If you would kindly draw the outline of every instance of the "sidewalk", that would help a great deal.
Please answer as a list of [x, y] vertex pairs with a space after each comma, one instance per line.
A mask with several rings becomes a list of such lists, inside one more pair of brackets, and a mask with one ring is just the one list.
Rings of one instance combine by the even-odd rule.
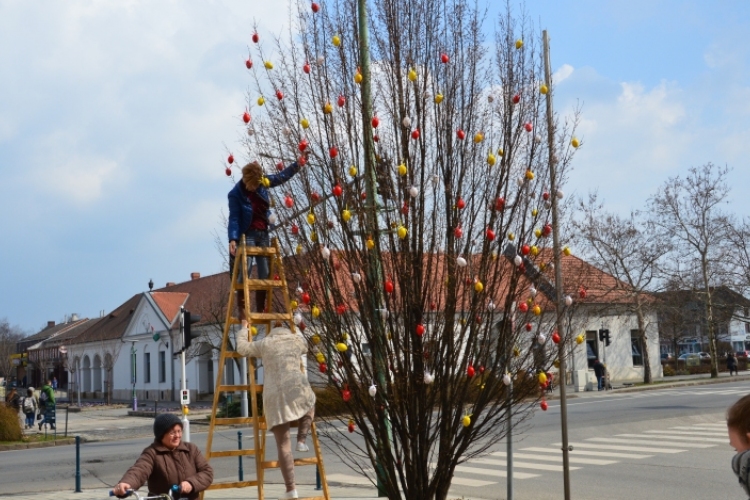
[[[41, 493], [28, 493], [4, 496], [6, 498], [37, 500], [109, 500], [109, 488], [97, 488], [95, 489], [86, 489], [79, 493], [68, 491]], [[204, 496], [204, 500], [248, 500], [257, 498], [257, 486], [239, 489], [223, 489], [207, 491]], [[365, 498], [377, 498], [377, 490], [371, 487], [366, 488], [348, 487], [337, 487], [333, 488], [329, 486], [330, 498], [338, 500], [349, 500]], [[276, 500], [285, 490], [283, 485], [266, 484], [264, 488], [264, 497], [268, 500]], [[297, 490], [301, 498], [316, 496], [322, 496], [323, 492], [314, 490], [312, 486], [305, 485]], [[145, 496], [147, 492], [145, 487], [140, 489], [139, 493]], [[128, 498], [134, 500], [134, 495]]]

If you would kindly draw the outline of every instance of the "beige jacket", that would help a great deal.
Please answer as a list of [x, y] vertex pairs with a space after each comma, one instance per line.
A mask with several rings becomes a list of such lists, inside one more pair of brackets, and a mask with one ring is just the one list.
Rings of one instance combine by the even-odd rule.
[[297, 420], [310, 411], [315, 405], [315, 395], [310, 386], [305, 373], [301, 370], [301, 356], [307, 352], [307, 346], [304, 340], [287, 328], [273, 328], [265, 338], [253, 342], [248, 340], [248, 330], [243, 328], [237, 335], [237, 352], [248, 357], [262, 358], [264, 368], [263, 404], [266, 421], [269, 429], [281, 424]]

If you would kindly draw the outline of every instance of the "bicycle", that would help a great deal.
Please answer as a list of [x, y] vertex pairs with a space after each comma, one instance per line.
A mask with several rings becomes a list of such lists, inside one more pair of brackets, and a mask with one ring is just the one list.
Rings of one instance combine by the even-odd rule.
[[[136, 491], [131, 489], [126, 491], [126, 495], [116, 498], [127, 498], [133, 495], [135, 496], [135, 500], [180, 500], [185, 497], [179, 497], [181, 492], [179, 485], [173, 485], [171, 489], [169, 494], [166, 493], [153, 496], [143, 496]], [[116, 497], [113, 490], [109, 490], [109, 497]]]

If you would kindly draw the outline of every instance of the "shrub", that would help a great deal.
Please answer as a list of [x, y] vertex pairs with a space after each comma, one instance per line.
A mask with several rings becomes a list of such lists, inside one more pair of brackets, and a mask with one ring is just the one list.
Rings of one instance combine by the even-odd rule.
[[19, 417], [17, 411], [2, 404], [0, 404], [0, 441], [21, 441], [23, 437], [23, 433]]
[[670, 365], [664, 365], [663, 368], [663, 374], [665, 377], [670, 376], [674, 376], [676, 373], [674, 368]]

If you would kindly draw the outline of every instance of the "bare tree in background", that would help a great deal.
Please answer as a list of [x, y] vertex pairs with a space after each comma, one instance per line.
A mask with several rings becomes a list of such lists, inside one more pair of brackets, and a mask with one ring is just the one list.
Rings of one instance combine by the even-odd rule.
[[668, 179], [649, 201], [651, 218], [663, 247], [669, 249], [669, 256], [663, 260], [663, 270], [670, 279], [677, 282], [693, 281], [694, 276], [699, 276], [700, 282], [699, 290], [704, 303], [709, 352], [711, 356], [711, 378], [718, 377], [718, 364], [712, 293], [712, 287], [720, 284], [731, 275], [723, 258], [729, 253], [731, 238], [735, 224], [732, 215], [726, 213], [721, 207], [727, 200], [730, 190], [727, 180], [729, 169], [708, 163], [700, 167], [692, 167], [684, 178], [680, 176]]
[[[515, 19], [509, 11], [498, 19], [494, 44], [484, 38], [486, 20], [480, 7], [466, 1], [375, 0], [368, 3], [372, 52], [372, 79], [360, 74], [357, 2], [331, 0], [316, 14], [303, 2], [293, 14], [288, 38], [252, 44], [246, 144], [249, 158], [288, 163], [309, 148], [311, 162], [287, 184], [274, 190], [274, 220], [283, 224], [277, 233], [286, 254], [285, 265], [295, 293], [296, 321], [308, 337], [320, 369], [339, 392], [352, 418], [344, 423], [359, 439], [344, 431], [333, 440], [348, 464], [357, 469], [375, 468], [377, 480], [389, 498], [446, 499], [456, 466], [488, 449], [507, 433], [504, 411], [511, 404], [517, 422], [529, 416], [540, 396], [537, 378], [553, 364], [558, 350], [551, 348], [552, 325], [543, 323], [543, 308], [555, 309], [544, 294], [533, 295], [528, 284], [552, 280], [550, 198], [563, 192], [549, 193], [549, 158], [556, 162], [559, 187], [579, 142], [570, 140], [577, 118], [557, 124], [553, 156], [547, 148], [543, 93], [555, 90], [544, 85], [539, 35], [524, 18]], [[359, 86], [371, 84], [375, 118], [370, 120]], [[511, 396], [505, 382], [517, 379]]]
[[16, 344], [24, 338], [25, 334], [21, 328], [17, 326], [11, 326], [9, 322], [5, 318], [0, 321], [0, 376], [4, 377], [7, 379], [11, 377], [14, 367], [11, 356], [16, 353]]
[[595, 195], [591, 195], [587, 201], [581, 201], [580, 206], [582, 218], [574, 223], [578, 237], [582, 240], [584, 251], [591, 263], [616, 278], [615, 288], [632, 300], [618, 305], [623, 312], [636, 314], [639, 332], [642, 336], [644, 375], [644, 383], [652, 383], [652, 376], [649, 358], [646, 312], [654, 309], [654, 298], [652, 292], [658, 278], [658, 263], [664, 252], [664, 248], [652, 225], [639, 213], [633, 211], [627, 219], [606, 211]]

